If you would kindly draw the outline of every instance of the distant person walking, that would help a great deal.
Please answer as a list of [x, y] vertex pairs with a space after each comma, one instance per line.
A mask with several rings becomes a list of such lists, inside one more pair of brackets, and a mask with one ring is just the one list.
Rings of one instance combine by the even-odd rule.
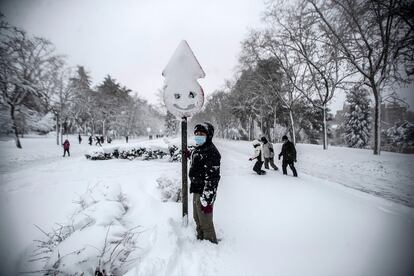
[[126, 136], [126, 143], [128, 143], [128, 138], [129, 138], [127, 134]]
[[69, 156], [70, 156], [69, 147], [70, 149], [70, 144], [68, 140], [69, 139], [66, 139], [63, 144], [63, 146], [64, 152], [63, 157], [65, 157], [67, 151], [68, 155]]
[[272, 143], [268, 141], [265, 137], [262, 137], [261, 140], [262, 144], [263, 143], [262, 147], [263, 151], [264, 163], [265, 169], [269, 169], [269, 163], [271, 166], [274, 170], [278, 170], [278, 168], [274, 163], [274, 151]]
[[261, 146], [260, 142], [258, 140], [254, 140], [253, 143], [254, 150], [254, 154], [250, 159], [249, 157], [249, 161], [256, 159], [256, 162], [253, 168], [253, 172], [254, 170], [257, 174], [262, 175], [266, 173], [265, 171], [261, 169], [263, 164], [263, 158]]
[[100, 139], [97, 135], [95, 138], [96, 142], [95, 145], [103, 146], [102, 145], [100, 141]]
[[82, 140], [82, 138], [80, 134], [78, 136], [79, 144], [81, 144]]
[[88, 137], [90, 138], [87, 140], [89, 140], [89, 144], [91, 147], [93, 140], [92, 135]]
[[294, 178], [295, 177], [297, 177], [297, 172], [293, 162], [297, 162], [296, 155], [296, 151], [295, 147], [293, 143], [289, 141], [288, 137], [285, 134], [282, 138], [283, 146], [282, 144], [282, 149], [279, 155], [279, 161], [282, 155], [283, 157], [282, 166], [283, 174], [287, 176], [287, 166], [289, 165], [290, 169], [292, 170]]

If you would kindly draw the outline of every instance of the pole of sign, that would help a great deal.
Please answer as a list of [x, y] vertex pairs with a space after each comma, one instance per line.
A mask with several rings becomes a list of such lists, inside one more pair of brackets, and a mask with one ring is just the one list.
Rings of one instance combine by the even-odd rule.
[[181, 127], [182, 139], [182, 149], [181, 147], [182, 155], [182, 215], [184, 219], [183, 222], [186, 227], [188, 223], [188, 188], [187, 167], [187, 158], [186, 154], [187, 148], [187, 117], [182, 117]]
[[187, 118], [192, 116], [201, 110], [204, 102], [204, 93], [197, 80], [205, 77], [205, 73], [198, 62], [187, 42], [185, 40], [181, 41], [161, 75], [165, 78], [163, 93], [163, 99], [168, 111], [178, 118], [182, 118], [181, 125], [182, 143], [181, 147], [182, 157], [182, 207], [183, 225], [188, 226], [188, 187], [187, 164], [187, 159], [186, 155], [187, 149]]

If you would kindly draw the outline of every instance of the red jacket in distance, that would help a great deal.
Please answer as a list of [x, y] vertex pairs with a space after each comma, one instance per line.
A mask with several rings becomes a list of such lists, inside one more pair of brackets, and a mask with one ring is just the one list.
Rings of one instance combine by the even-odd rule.
[[68, 140], [65, 140], [64, 145], [63, 143], [64, 150], [69, 150], [70, 144]]

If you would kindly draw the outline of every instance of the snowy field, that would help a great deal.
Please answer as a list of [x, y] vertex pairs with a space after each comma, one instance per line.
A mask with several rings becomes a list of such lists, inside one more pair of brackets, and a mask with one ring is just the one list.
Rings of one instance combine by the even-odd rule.
[[[91, 149], [84, 136], [83, 144], [78, 145], [76, 137], [71, 137], [71, 157], [62, 158], [63, 149], [56, 145], [55, 138], [34, 136], [22, 139], [23, 150], [15, 148], [13, 141], [0, 141], [0, 208], [1, 212], [0, 237], [1, 275], [14, 275], [20, 272], [39, 271], [41, 262], [29, 262], [37, 244], [34, 240], [45, 240], [45, 235], [35, 225], [47, 232], [70, 221], [73, 226], [72, 234], [52, 254], [50, 261], [79, 250], [65, 259], [72, 267], [73, 272], [80, 269], [87, 275], [91, 275], [98, 263], [93, 263], [101, 252], [105, 237], [115, 237], [129, 229], [138, 229], [136, 240], [137, 249], [131, 255], [132, 261], [124, 268], [127, 276], [194, 275], [262, 275], [351, 276], [414, 275], [414, 172], [412, 168], [414, 156], [383, 152], [381, 156], [373, 156], [371, 151], [331, 147], [327, 152], [315, 145], [298, 145], [298, 178], [282, 175], [280, 171], [269, 171], [265, 176], [258, 176], [251, 170], [254, 163], [247, 161], [253, 149], [249, 142], [217, 140], [216, 144], [222, 155], [222, 177], [215, 206], [214, 220], [220, 244], [216, 245], [195, 239], [195, 226], [192, 220], [191, 200], [189, 227], [182, 227], [181, 204], [165, 200], [165, 191], [158, 189], [161, 183], [179, 183], [181, 164], [168, 162], [168, 158], [147, 161], [137, 160], [118, 160], [90, 161], [83, 155]], [[131, 141], [135, 145], [167, 147], [164, 139], [147, 141]], [[88, 261], [76, 265], [76, 259], [91, 256]], [[114, 141], [113, 145], [124, 148], [123, 141]], [[275, 151], [279, 152], [281, 144], [275, 144]]]

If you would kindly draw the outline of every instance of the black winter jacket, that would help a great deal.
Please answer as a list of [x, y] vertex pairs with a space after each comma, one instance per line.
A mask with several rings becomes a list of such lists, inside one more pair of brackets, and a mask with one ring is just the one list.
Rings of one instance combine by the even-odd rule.
[[295, 161], [296, 159], [296, 150], [294, 145], [291, 141], [287, 141], [287, 142], [283, 144], [282, 149], [278, 157], [283, 156], [283, 160], [288, 161]]
[[208, 204], [212, 204], [215, 200], [217, 188], [220, 178], [220, 164], [221, 156], [219, 152], [215, 146], [209, 138], [206, 143], [202, 145], [195, 148], [192, 153], [191, 158], [191, 164], [189, 172], [189, 177], [191, 181], [190, 189], [190, 193], [197, 193], [201, 194], [201, 201], [203, 205]]

